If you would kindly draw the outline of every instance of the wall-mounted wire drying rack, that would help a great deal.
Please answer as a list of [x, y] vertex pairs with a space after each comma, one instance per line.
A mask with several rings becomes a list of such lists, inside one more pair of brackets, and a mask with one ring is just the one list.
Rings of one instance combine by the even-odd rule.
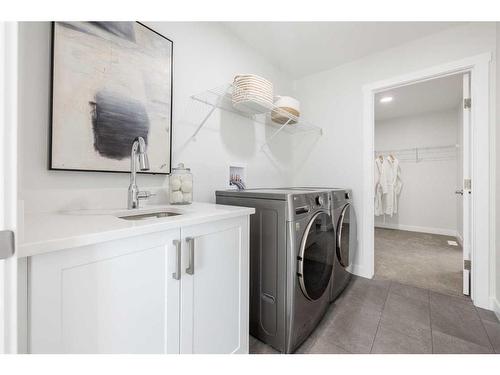
[[[262, 147], [269, 143], [276, 135], [283, 131], [291, 134], [302, 133], [316, 133], [322, 136], [322, 128], [318, 127], [307, 122], [302, 117], [298, 117], [283, 110], [271, 103], [260, 103], [266, 107], [267, 111], [261, 114], [253, 114], [234, 108], [232, 100], [232, 94], [235, 89], [234, 85], [230, 84], [226, 84], [191, 96], [193, 100], [203, 103], [211, 107], [209, 111], [192, 136], [194, 138], [205, 124], [213, 112], [217, 108], [240, 115], [253, 121], [267, 125], [276, 128], [275, 132], [267, 138], [265, 143]], [[274, 111], [278, 113], [283, 117], [286, 118], [284, 124], [276, 123], [271, 120], [271, 115]]]
[[411, 162], [434, 161], [443, 161], [457, 159], [458, 150], [459, 146], [455, 144], [453, 145], [427, 147], [419, 147], [403, 149], [385, 150], [377, 150], [373, 153], [375, 157], [393, 155], [401, 162]]

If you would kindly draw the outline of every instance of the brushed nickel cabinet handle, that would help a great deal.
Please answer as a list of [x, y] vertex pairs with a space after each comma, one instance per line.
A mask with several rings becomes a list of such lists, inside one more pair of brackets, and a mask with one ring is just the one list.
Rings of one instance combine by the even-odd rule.
[[176, 265], [176, 270], [177, 271], [172, 274], [173, 279], [178, 280], [180, 280], [181, 276], [181, 242], [178, 240], [173, 240], [173, 245], [175, 246], [176, 250], [176, 257], [175, 261]]
[[193, 275], [194, 273], [194, 237], [186, 237], [186, 241], [189, 247], [189, 263], [187, 268], [186, 269], [186, 273], [190, 275]]

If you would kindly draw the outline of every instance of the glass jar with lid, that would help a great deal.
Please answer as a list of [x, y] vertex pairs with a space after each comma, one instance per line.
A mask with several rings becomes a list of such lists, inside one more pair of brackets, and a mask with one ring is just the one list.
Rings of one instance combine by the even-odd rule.
[[169, 178], [169, 198], [171, 204], [191, 204], [193, 199], [193, 177], [191, 173], [189, 168], [185, 168], [184, 163], [179, 163], [176, 168], [172, 168], [172, 172]]

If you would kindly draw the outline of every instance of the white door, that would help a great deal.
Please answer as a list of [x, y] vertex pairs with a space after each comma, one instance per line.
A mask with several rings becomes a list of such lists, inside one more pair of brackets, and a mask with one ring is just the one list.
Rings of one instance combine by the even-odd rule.
[[182, 229], [183, 265], [181, 285], [181, 353], [244, 353], [248, 351], [248, 216], [224, 221], [203, 224]]
[[471, 194], [472, 194], [471, 187], [471, 101], [470, 78], [470, 73], [465, 73], [463, 77], [463, 146], [462, 150], [463, 154], [463, 177], [462, 186], [463, 222], [463, 295], [470, 295], [471, 279], [471, 266], [470, 262], [471, 258]]
[[17, 151], [16, 147], [17, 141], [17, 23], [9, 22], [0, 22], [0, 169], [0, 353], [17, 353], [17, 310], [16, 303], [17, 288], [16, 283], [17, 259], [13, 254], [16, 223], [17, 195]]

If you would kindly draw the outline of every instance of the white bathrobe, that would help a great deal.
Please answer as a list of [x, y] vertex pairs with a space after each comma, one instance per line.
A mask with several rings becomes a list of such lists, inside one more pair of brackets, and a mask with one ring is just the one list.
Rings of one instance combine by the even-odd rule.
[[384, 193], [382, 201], [383, 209], [384, 213], [389, 215], [392, 217], [398, 210], [398, 197], [401, 192], [402, 188], [401, 172], [398, 159], [390, 157], [386, 157], [384, 161], [385, 178], [387, 182], [385, 194]]
[[387, 188], [387, 184], [385, 170], [384, 171], [385, 165], [385, 161], [383, 157], [377, 157], [375, 161], [374, 176], [374, 180], [375, 206], [374, 204], [375, 211], [375, 215], [379, 216], [384, 214], [383, 205], [383, 198], [384, 192]]
[[375, 216], [378, 216], [386, 214], [392, 216], [398, 211], [398, 197], [402, 188], [402, 183], [399, 162], [396, 158], [388, 157], [377, 157], [375, 161], [375, 171], [374, 180], [375, 184], [374, 188], [375, 198], [374, 210]]

